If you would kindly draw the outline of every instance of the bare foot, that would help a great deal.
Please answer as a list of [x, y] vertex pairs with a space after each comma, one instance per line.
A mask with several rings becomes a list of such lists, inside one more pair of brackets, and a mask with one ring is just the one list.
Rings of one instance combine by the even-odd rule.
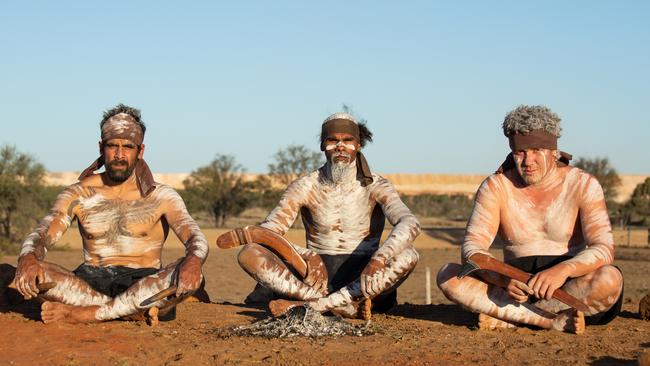
[[146, 314], [147, 322], [151, 327], [156, 326], [160, 323], [159, 322], [158, 316], [159, 310], [156, 306], [149, 308]]
[[303, 301], [293, 301], [281, 299], [274, 300], [269, 303], [269, 309], [271, 313], [274, 317], [278, 317], [283, 315], [292, 308], [298, 306], [302, 306], [307, 302]]
[[365, 299], [365, 298], [358, 301], [348, 305], [344, 307], [337, 308], [330, 310], [333, 314], [342, 317], [352, 319], [357, 319], [370, 320], [372, 315], [371, 311], [372, 303], [371, 299]]
[[498, 319], [483, 313], [479, 313], [478, 326], [480, 330], [493, 330], [497, 329], [516, 328], [516, 325], [512, 323]]
[[359, 318], [365, 320], [370, 320], [372, 315], [371, 311], [372, 305], [372, 300], [367, 298], [364, 298], [359, 302], [358, 309]]
[[56, 322], [77, 323], [82, 323], [99, 322], [95, 318], [95, 314], [98, 307], [94, 306], [83, 307], [81, 306], [74, 306], [56, 302], [45, 301], [41, 306], [41, 318], [43, 322], [47, 324]]
[[571, 333], [578, 334], [583, 334], [585, 330], [585, 324], [584, 313], [573, 309], [568, 309], [561, 312], [553, 319], [552, 324], [552, 329], [558, 330]]

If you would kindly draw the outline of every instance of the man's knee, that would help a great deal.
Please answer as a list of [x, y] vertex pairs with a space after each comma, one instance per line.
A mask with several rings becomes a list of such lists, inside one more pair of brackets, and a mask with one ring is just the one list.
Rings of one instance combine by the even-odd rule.
[[598, 287], [603, 291], [608, 292], [612, 294], [612, 296], [619, 293], [623, 286], [623, 276], [621, 272], [617, 267], [611, 265], [607, 265], [602, 267], [595, 271], [594, 276], [592, 280], [593, 287]]
[[241, 267], [247, 271], [256, 268], [259, 263], [260, 257], [264, 255], [262, 251], [262, 247], [257, 244], [245, 244], [238, 254], [238, 262]]
[[440, 289], [447, 297], [455, 287], [454, 284], [457, 279], [457, 276], [461, 269], [461, 265], [454, 263], [448, 263], [441, 267], [437, 274], [436, 281], [437, 285]]
[[616, 287], [620, 287], [623, 282], [623, 276], [620, 270], [616, 267], [612, 265], [605, 265], [597, 270], [596, 273], [597, 277], [601, 277], [609, 282]]

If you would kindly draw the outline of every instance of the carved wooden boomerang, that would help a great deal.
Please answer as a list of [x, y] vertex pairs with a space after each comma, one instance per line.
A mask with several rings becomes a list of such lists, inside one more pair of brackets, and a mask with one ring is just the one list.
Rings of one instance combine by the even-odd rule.
[[216, 243], [219, 248], [227, 249], [251, 243], [255, 243], [271, 249], [287, 262], [304, 278], [307, 276], [307, 264], [295, 249], [285, 238], [270, 230], [259, 226], [255, 226], [251, 225], [240, 228], [224, 233], [218, 237]]
[[140, 303], [140, 306], [143, 307], [147, 306], [153, 303], [175, 294], [177, 290], [177, 285], [173, 285], [168, 288], [167, 288], [152, 296], [146, 299]]
[[[38, 283], [36, 286], [39, 292], [39, 294], [47, 291], [57, 286], [56, 282], [44, 282], [42, 283]], [[17, 290], [17, 289], [15, 284], [13, 280], [7, 287], [12, 289]]]
[[[527, 283], [533, 276], [532, 274], [522, 271], [517, 268], [502, 262], [487, 255], [479, 253], [475, 253], [469, 257], [457, 277], [460, 279], [479, 269], [492, 271], [524, 283]], [[562, 289], [556, 289], [553, 294], [552, 297], [573, 308], [583, 312], [589, 311], [589, 307], [579, 300]]]

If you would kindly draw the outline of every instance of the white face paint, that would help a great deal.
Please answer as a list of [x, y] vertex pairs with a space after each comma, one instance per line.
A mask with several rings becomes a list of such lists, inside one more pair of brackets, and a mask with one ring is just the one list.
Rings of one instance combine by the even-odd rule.
[[528, 150], [512, 152], [517, 171], [527, 185], [535, 185], [541, 182], [546, 177], [553, 167], [551, 164], [555, 164], [554, 154], [554, 150], [544, 149], [526, 149]]
[[344, 148], [349, 150], [354, 151], [356, 150], [356, 146], [353, 144], [349, 144], [344, 142], [344, 141], [340, 141], [336, 143], [331, 143], [326, 145], [325, 148], [326, 151], [329, 151], [334, 149], [340, 146], [344, 147]]

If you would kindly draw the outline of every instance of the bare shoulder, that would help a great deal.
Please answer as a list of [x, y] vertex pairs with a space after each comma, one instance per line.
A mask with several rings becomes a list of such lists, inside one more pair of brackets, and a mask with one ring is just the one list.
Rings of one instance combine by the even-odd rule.
[[581, 169], [576, 167], [567, 166], [559, 169], [564, 175], [566, 182], [571, 186], [578, 186], [584, 189], [595, 189], [600, 188], [600, 184], [594, 176], [587, 172]]
[[582, 198], [587, 201], [597, 201], [604, 200], [604, 194], [603, 189], [598, 179], [589, 173], [581, 169], [574, 167], [565, 167], [562, 169], [567, 169], [566, 181], [573, 190], [579, 193]]
[[285, 191], [303, 191], [308, 190], [315, 185], [317, 185], [322, 179], [322, 174], [320, 169], [311, 172], [300, 177], [291, 182]]
[[367, 187], [372, 190], [379, 189], [394, 189], [394, 184], [386, 178], [380, 175], [373, 173], [372, 172], [372, 176], [373, 182]]
[[171, 201], [181, 199], [179, 193], [172, 187], [168, 185], [160, 183], [155, 183], [155, 188], [151, 195], [157, 199], [164, 201]]
[[558, 168], [561, 173], [569, 179], [576, 180], [583, 180], [585, 181], [591, 179], [596, 179], [591, 174], [579, 168], [572, 166], [566, 166]]
[[78, 182], [76, 185], [79, 185], [80, 187], [89, 188], [100, 188], [104, 186], [104, 184], [100, 174], [93, 174]]
[[365, 188], [368, 189], [371, 198], [383, 204], [389, 201], [389, 199], [400, 198], [393, 184], [387, 179], [377, 174], [374, 173], [372, 174], [373, 182]]
[[503, 173], [495, 173], [490, 175], [486, 177], [480, 185], [477, 193], [482, 193], [503, 191], [505, 189], [511, 189], [516, 188], [517, 177], [514, 168]]

